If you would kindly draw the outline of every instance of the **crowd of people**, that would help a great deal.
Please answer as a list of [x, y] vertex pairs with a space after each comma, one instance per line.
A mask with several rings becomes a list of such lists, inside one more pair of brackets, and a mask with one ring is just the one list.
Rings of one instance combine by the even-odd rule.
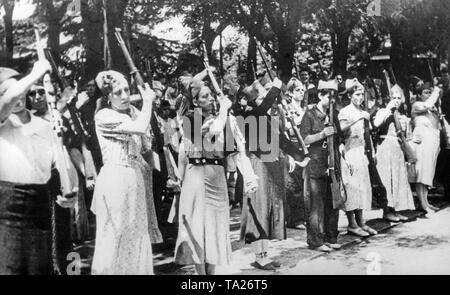
[[[255, 255], [254, 268], [275, 271], [281, 264], [268, 256], [269, 241], [287, 239], [286, 227], [306, 229], [307, 243], [311, 249], [326, 252], [340, 249], [338, 225], [340, 209], [344, 211], [348, 220], [347, 233], [362, 237], [376, 235], [377, 231], [366, 224], [365, 211], [375, 208], [383, 209], [383, 218], [391, 222], [409, 221], [400, 211], [419, 210], [429, 214], [439, 210], [428, 201], [428, 191], [440, 182], [449, 196], [448, 142], [446, 114], [450, 112], [450, 79], [447, 72], [430, 83], [414, 77], [408, 87], [400, 88], [388, 74], [386, 80], [350, 75], [344, 80], [341, 75], [323, 74], [314, 82], [310, 70], [305, 68], [284, 83], [270, 69], [250, 79], [241, 69], [234, 84], [218, 89], [215, 73], [208, 67], [197, 72], [191, 68], [178, 77], [137, 85], [137, 92], [124, 74], [112, 70], [102, 71], [92, 81], [64, 89], [47, 80], [54, 68], [45, 60], [38, 60], [29, 74], [23, 75], [10, 68], [0, 68], [0, 250], [0, 274], [63, 274], [67, 272], [67, 256], [73, 244], [96, 238], [91, 274], [153, 274], [152, 245], [164, 242], [161, 227], [177, 227], [174, 262], [181, 265], [194, 265], [198, 274], [215, 274], [215, 266], [231, 264], [230, 209], [241, 207], [241, 240], [250, 245]], [[417, 209], [413, 197], [413, 190], [417, 196]]]

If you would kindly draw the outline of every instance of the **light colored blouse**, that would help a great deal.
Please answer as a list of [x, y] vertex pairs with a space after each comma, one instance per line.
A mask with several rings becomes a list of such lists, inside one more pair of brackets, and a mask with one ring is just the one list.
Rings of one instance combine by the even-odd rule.
[[7, 120], [0, 124], [0, 180], [16, 183], [25, 184], [45, 184], [50, 180], [52, 166], [55, 161], [54, 137], [52, 127], [49, 123], [44, 120], [33, 115], [29, 112], [31, 120], [24, 125], [15, 114], [11, 114]]

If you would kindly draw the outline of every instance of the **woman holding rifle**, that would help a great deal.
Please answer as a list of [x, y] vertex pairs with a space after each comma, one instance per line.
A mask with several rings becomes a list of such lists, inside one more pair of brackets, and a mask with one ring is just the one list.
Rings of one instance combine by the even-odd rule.
[[416, 190], [420, 203], [421, 209], [428, 213], [431, 213], [439, 209], [428, 203], [428, 188], [432, 186], [435, 172], [437, 159], [440, 149], [440, 126], [439, 119], [435, 105], [440, 96], [441, 89], [436, 86], [433, 89], [429, 83], [425, 83], [418, 91], [418, 100], [413, 104], [411, 113], [413, 126], [413, 140], [417, 145], [416, 149], [417, 159], [415, 166], [415, 177], [414, 181]]
[[371, 210], [372, 196], [372, 191], [368, 165], [369, 161], [365, 153], [365, 143], [364, 133], [365, 131], [364, 120], [370, 120], [370, 114], [362, 109], [362, 104], [364, 101], [364, 87], [356, 78], [351, 80], [346, 80], [346, 91], [351, 103], [341, 110], [338, 117], [341, 129], [344, 133], [345, 141], [345, 147], [342, 154], [343, 157], [341, 166], [342, 176], [347, 195], [344, 207], [349, 223], [348, 228], [348, 233], [363, 237], [377, 234], [377, 231], [366, 225], [363, 216], [363, 210]]
[[377, 169], [382, 182], [386, 189], [387, 206], [383, 208], [384, 212], [383, 218], [387, 220], [396, 222], [401, 221], [406, 221], [409, 219], [396, 211], [409, 210], [415, 210], [411, 188], [408, 181], [407, 165], [411, 165], [405, 161], [405, 155], [401, 147], [399, 140], [399, 136], [400, 132], [406, 132], [406, 128], [409, 123], [408, 118], [404, 115], [400, 115], [399, 110], [404, 102], [400, 91], [393, 91], [391, 99], [385, 107], [377, 111], [374, 120], [374, 126], [379, 129], [379, 136], [380, 140], [377, 149], [376, 157], [377, 161]]
[[97, 85], [108, 100], [108, 107], [101, 110], [95, 115], [96, 130], [102, 152], [104, 164], [98, 176], [93, 198], [92, 211], [96, 214], [97, 226], [95, 249], [92, 266], [92, 274], [153, 274], [152, 251], [151, 243], [161, 243], [161, 235], [158, 228], [152, 194], [151, 171], [142, 154], [151, 149], [151, 144], [148, 131], [152, 109], [152, 102], [155, 95], [148, 85], [138, 86], [143, 102], [143, 110], [139, 111], [130, 104], [130, 91], [128, 82], [122, 74], [114, 71], [106, 71], [98, 74], [96, 81]]
[[[226, 176], [225, 172], [226, 158], [233, 150], [228, 150], [230, 143], [236, 142], [238, 153], [237, 165], [246, 158], [244, 140], [236, 124], [229, 124], [235, 119], [232, 115], [228, 115], [228, 111], [231, 106], [231, 101], [220, 92], [218, 98], [220, 106], [218, 113], [215, 113], [215, 100], [209, 87], [199, 80], [192, 78], [185, 81], [185, 87], [195, 109], [185, 117], [183, 124], [184, 136], [180, 145], [178, 162], [182, 183], [179, 208], [179, 227], [175, 253], [175, 262], [184, 265], [190, 265], [194, 264], [199, 275], [214, 275], [216, 265], [228, 265], [231, 260], [231, 244], [229, 234], [229, 205]], [[256, 177], [251, 170], [245, 173], [246, 191], [250, 190], [256, 186]], [[251, 166], [247, 158], [247, 168]], [[209, 78], [213, 79], [211, 73]]]

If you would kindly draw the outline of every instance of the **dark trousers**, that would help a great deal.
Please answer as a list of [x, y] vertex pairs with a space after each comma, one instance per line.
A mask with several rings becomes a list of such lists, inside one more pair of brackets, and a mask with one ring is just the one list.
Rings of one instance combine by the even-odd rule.
[[322, 246], [325, 243], [336, 243], [338, 235], [338, 228], [339, 210], [333, 208], [331, 191], [330, 186], [331, 181], [328, 177], [316, 178], [308, 178], [309, 186], [310, 190], [309, 205], [307, 227], [307, 242], [310, 248], [314, 248]]
[[303, 188], [303, 179], [302, 175], [304, 170], [298, 167], [293, 172], [289, 174], [287, 178], [286, 201], [286, 221], [288, 227], [295, 227], [305, 222], [306, 221], [306, 217], [305, 202]]
[[0, 181], [0, 274], [5, 275], [32, 275], [51, 274], [52, 270], [51, 247], [52, 249], [51, 232], [51, 220], [50, 199], [48, 190], [46, 185], [16, 185], [9, 183]]
[[444, 189], [444, 195], [447, 200], [450, 201], [450, 150], [446, 149], [441, 149], [441, 150], [438, 156], [435, 176], [438, 181], [443, 185]]

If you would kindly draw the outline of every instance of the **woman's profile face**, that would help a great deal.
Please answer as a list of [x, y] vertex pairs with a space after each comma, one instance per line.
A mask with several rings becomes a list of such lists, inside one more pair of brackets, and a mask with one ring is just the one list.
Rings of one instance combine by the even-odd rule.
[[209, 111], [212, 109], [212, 106], [214, 102], [214, 98], [211, 94], [211, 90], [208, 87], [204, 86], [203, 86], [199, 92], [198, 97], [196, 100], [196, 104], [198, 108], [199, 106], [202, 110]]
[[118, 83], [114, 84], [113, 89], [109, 96], [110, 102], [113, 109], [121, 111], [130, 109], [130, 90], [128, 84], [129, 83]]
[[351, 96], [351, 101], [355, 106], [359, 106], [363, 103], [364, 99], [364, 90], [360, 89], [356, 89]]

